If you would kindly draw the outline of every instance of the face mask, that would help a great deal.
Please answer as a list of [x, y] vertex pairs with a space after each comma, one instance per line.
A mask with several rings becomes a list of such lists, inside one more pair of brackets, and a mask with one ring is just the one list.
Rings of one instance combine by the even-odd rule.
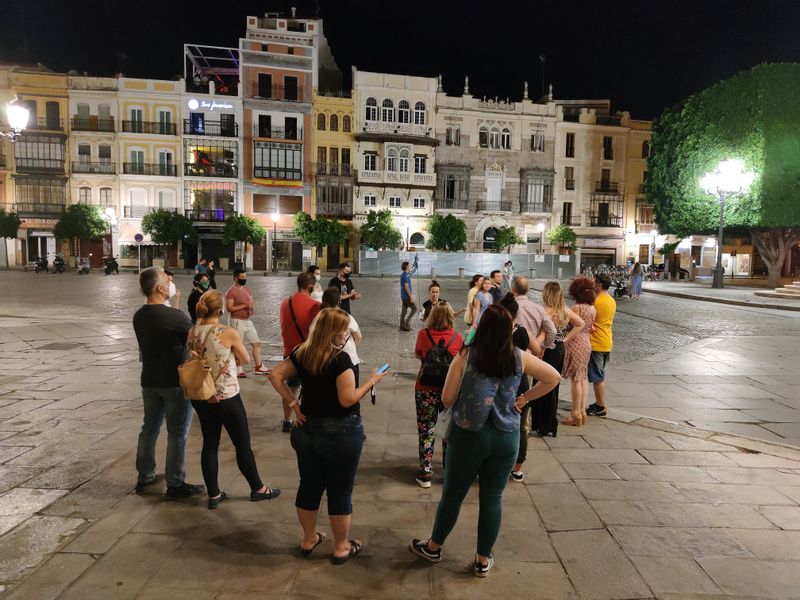
[[199, 286], [203, 289], [207, 289], [209, 286], [209, 282], [207, 281], [201, 281], [200, 283], [199, 281]]
[[247, 279], [238, 279], [237, 282], [239, 285], [244, 286], [246, 285]]
[[320, 281], [321, 277], [321, 275], [315, 275], [315, 279], [318, 283]]
[[349, 279], [350, 277], [350, 273], [346, 273], [345, 275], [345, 279]]

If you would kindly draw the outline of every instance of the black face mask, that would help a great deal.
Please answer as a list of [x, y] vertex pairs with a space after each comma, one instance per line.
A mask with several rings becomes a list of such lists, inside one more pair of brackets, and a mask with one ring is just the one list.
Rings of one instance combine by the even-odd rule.
[[247, 282], [247, 279], [237, 279], [237, 284], [242, 285], [240, 286], [245, 286]]
[[345, 273], [347, 274], [344, 274], [345, 279], [350, 279], [350, 275], [352, 274], [348, 273]]

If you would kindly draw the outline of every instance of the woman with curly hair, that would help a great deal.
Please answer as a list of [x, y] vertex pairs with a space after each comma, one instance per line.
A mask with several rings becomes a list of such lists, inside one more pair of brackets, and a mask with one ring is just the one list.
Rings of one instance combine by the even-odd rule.
[[589, 387], [588, 376], [588, 365], [591, 354], [591, 344], [589, 335], [592, 331], [596, 313], [594, 306], [595, 296], [595, 286], [594, 281], [586, 277], [582, 276], [575, 279], [569, 287], [569, 294], [576, 302], [571, 310], [585, 323], [579, 334], [569, 339], [565, 335], [565, 355], [562, 376], [571, 380], [572, 414], [561, 422], [565, 425], [580, 426], [585, 422]]

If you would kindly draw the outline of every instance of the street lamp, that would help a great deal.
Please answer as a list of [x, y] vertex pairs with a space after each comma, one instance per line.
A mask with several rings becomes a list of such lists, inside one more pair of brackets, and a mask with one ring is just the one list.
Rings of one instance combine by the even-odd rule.
[[404, 222], [406, 233], [406, 239], [405, 250], [408, 251], [409, 249], [409, 237], [410, 219], [409, 217], [405, 217]]
[[542, 241], [543, 233], [546, 227], [544, 223], [540, 222], [537, 226], [537, 230], [539, 233], [539, 254], [542, 254], [543, 250], [542, 249]]
[[277, 207], [274, 212], [270, 215], [273, 222], [273, 229], [272, 250], [273, 258], [272, 271], [277, 273], [277, 248], [276, 244], [277, 234], [277, 223], [280, 218], [280, 214]]
[[0, 132], [0, 137], [4, 137], [8, 138], [13, 142], [15, 142], [27, 125], [30, 113], [28, 109], [24, 106], [16, 103], [18, 99], [15, 97], [12, 101], [6, 104], [6, 117], [9, 127], [14, 131], [8, 132]]
[[717, 244], [717, 257], [716, 266], [713, 271], [713, 277], [712, 288], [723, 289], [722, 246], [724, 223], [724, 208], [726, 199], [732, 195], [746, 193], [749, 189], [755, 177], [755, 172], [746, 170], [742, 161], [737, 159], [728, 159], [720, 162], [717, 171], [705, 174], [699, 182], [702, 190], [707, 194], [717, 196], [720, 204], [719, 223], [719, 230]]

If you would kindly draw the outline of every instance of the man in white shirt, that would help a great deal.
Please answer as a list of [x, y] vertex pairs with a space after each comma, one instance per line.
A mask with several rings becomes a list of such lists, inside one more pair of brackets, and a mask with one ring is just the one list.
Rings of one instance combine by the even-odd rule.
[[169, 281], [169, 299], [165, 303], [165, 305], [170, 307], [177, 308], [179, 307], [180, 299], [180, 290], [178, 290], [173, 281], [173, 273], [170, 271], [165, 269], [164, 271], [167, 276]]

